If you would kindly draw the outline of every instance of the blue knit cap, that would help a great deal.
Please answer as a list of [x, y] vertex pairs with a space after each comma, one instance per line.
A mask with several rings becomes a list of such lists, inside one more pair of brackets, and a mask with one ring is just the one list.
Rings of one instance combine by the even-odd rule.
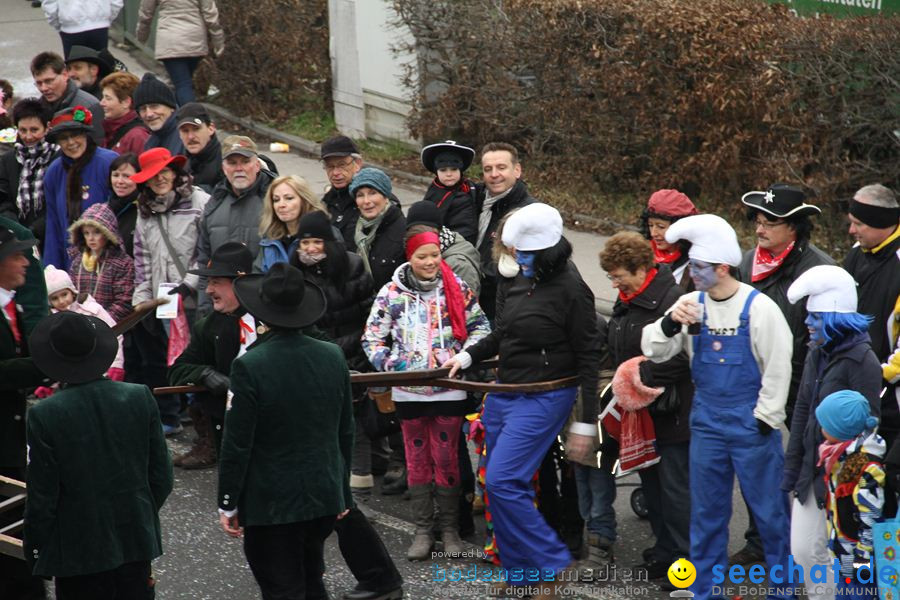
[[830, 436], [843, 441], [852, 440], [864, 431], [874, 429], [879, 420], [871, 414], [868, 400], [861, 393], [851, 390], [840, 390], [825, 397], [816, 409], [815, 415], [820, 425]]
[[353, 177], [349, 186], [351, 196], [355, 196], [358, 189], [362, 187], [368, 187], [377, 191], [387, 198], [389, 198], [392, 192], [392, 187], [390, 179], [382, 170], [370, 167], [366, 167], [359, 170]]

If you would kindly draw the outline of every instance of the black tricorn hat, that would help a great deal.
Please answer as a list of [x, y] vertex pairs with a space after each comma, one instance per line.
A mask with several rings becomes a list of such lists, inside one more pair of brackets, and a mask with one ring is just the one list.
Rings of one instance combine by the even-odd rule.
[[806, 195], [801, 188], [785, 184], [777, 183], [770, 186], [767, 191], [753, 191], [745, 193], [741, 199], [743, 204], [777, 218], [783, 218], [798, 216], [820, 214], [821, 210], [816, 206], [805, 203]]
[[33, 361], [40, 370], [51, 379], [65, 383], [83, 383], [99, 378], [108, 370], [116, 355], [119, 347], [117, 337], [109, 326], [101, 319], [68, 311], [62, 311], [44, 318], [36, 326], [29, 339], [29, 351]]
[[[444, 142], [434, 144], [424, 147], [421, 153], [421, 160], [424, 167], [430, 172], [437, 173], [437, 170], [443, 166], [457, 166], [462, 173], [470, 166], [475, 156], [475, 150], [469, 147], [461, 145], [451, 139]], [[444, 164], [438, 164], [438, 157], [445, 154], [455, 155], [460, 161], [458, 165]]]
[[319, 320], [326, 310], [326, 301], [323, 291], [315, 284], [305, 281], [303, 274], [300, 270], [286, 263], [276, 263], [267, 273], [243, 276], [234, 281], [234, 292], [241, 305], [255, 318], [271, 326], [293, 329], [298, 329], [311, 325]]
[[252, 273], [253, 257], [246, 245], [240, 242], [231, 241], [223, 244], [213, 252], [205, 267], [189, 270], [188, 273], [209, 277], [230, 277], [234, 278]]

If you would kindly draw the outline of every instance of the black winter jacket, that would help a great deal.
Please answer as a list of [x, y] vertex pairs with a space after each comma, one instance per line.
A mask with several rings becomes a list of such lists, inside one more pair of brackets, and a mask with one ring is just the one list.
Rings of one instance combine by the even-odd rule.
[[[46, 227], [46, 203], [42, 208], [38, 214], [30, 213], [24, 221], [20, 220], [17, 202], [18, 190], [20, 182], [21, 164], [17, 161], [15, 149], [13, 148], [0, 156], [0, 215], [20, 223], [29, 229], [38, 240], [38, 248], [42, 251]], [[58, 150], [50, 162], [62, 154]]]
[[[684, 292], [676, 283], [667, 265], [661, 265], [657, 274], [644, 291], [627, 303], [617, 298], [607, 329], [607, 346], [613, 369], [629, 359], [642, 355], [641, 337], [644, 326], [655, 321], [664, 315], [666, 310], [673, 305]], [[684, 442], [689, 439], [689, 417], [693, 391], [689, 359], [683, 352], [670, 360], [660, 363], [647, 360], [641, 364], [641, 379], [644, 384], [653, 387], [675, 386], [680, 403], [679, 411], [663, 415], [652, 415], [657, 441], [662, 444]]]
[[124, 242], [126, 252], [129, 256], [133, 257], [134, 232], [136, 225], [138, 214], [136, 202], [140, 191], [136, 190], [132, 195], [123, 198], [111, 193], [108, 204], [117, 217], [118, 230]]
[[343, 287], [339, 290], [325, 275], [322, 263], [310, 266], [301, 264], [296, 258], [296, 252], [291, 258], [291, 263], [302, 270], [307, 280], [319, 286], [325, 294], [327, 305], [326, 312], [316, 325], [342, 349], [350, 369], [358, 371], [371, 371], [371, 365], [363, 351], [360, 340], [375, 297], [375, 290], [372, 278], [365, 269], [362, 259], [357, 254], [347, 252], [349, 261], [347, 278]]
[[790, 425], [807, 353], [809, 338], [808, 328], [805, 322], [807, 315], [805, 299], [791, 305], [787, 298], [787, 291], [791, 284], [804, 272], [815, 266], [836, 264], [834, 260], [814, 245], [807, 241], [796, 244], [781, 266], [773, 274], [757, 282], [751, 282], [755, 248], [745, 253], [739, 268], [741, 281], [750, 285], [772, 299], [780, 308], [791, 330], [793, 338], [792, 373], [786, 408], [787, 419], [786, 424]]
[[[479, 303], [492, 322], [495, 317], [495, 308], [498, 296], [497, 291], [498, 277], [497, 266], [492, 255], [493, 244], [497, 228], [501, 219], [510, 211], [539, 201], [529, 194], [526, 184], [522, 180], [518, 180], [514, 185], [509, 194], [491, 207], [491, 218], [484, 238], [477, 248], [481, 257], [483, 279]], [[475, 215], [476, 231], [478, 226], [479, 217], [484, 203], [486, 190], [483, 184], [479, 184], [477, 190], [477, 198]]]
[[435, 178], [427, 190], [423, 199], [437, 205], [442, 219], [442, 225], [458, 233], [469, 242], [475, 246], [477, 239], [477, 220], [475, 211], [476, 185], [467, 179], [462, 179], [459, 183], [451, 188], [445, 187]]
[[208, 193], [212, 193], [213, 189], [225, 178], [222, 168], [222, 159], [221, 144], [214, 134], [205, 147], [197, 154], [185, 153], [189, 161], [189, 171], [193, 178], [193, 184], [199, 187]]
[[369, 264], [376, 294], [381, 287], [390, 282], [394, 272], [398, 266], [406, 261], [404, 245], [403, 241], [406, 231], [406, 219], [399, 206], [392, 204], [379, 226], [374, 240], [369, 250]]
[[598, 413], [597, 386], [602, 346], [599, 337], [593, 294], [572, 262], [567, 260], [544, 277], [531, 279], [520, 275], [502, 288], [503, 294], [498, 298], [497, 317], [493, 331], [486, 337], [467, 349], [475, 364], [499, 354], [498, 380], [504, 383], [525, 383], [551, 380], [578, 375], [582, 397], [582, 412], [578, 420], [595, 425]]
[[[853, 276], [857, 283], [858, 313], [874, 316], [874, 319], [869, 328], [872, 349], [879, 360], [883, 362], [893, 353], [892, 341], [888, 335], [888, 322], [900, 294], [900, 236], [875, 253], [863, 252], [859, 246], [852, 248], [845, 258], [843, 267]], [[894, 385], [883, 383], [887, 388], [882, 401], [882, 421], [879, 426], [879, 432], [890, 445], [900, 430], [900, 413], [896, 398]]]
[[815, 410], [824, 398], [834, 392], [845, 389], [856, 390], [869, 400], [873, 416], [880, 414], [881, 368], [880, 363], [872, 351], [867, 334], [858, 334], [841, 342], [829, 353], [820, 347], [811, 349], [807, 355], [790, 429], [790, 435], [785, 456], [782, 490], [794, 493], [801, 501], [805, 501], [811, 485], [819, 507], [824, 507], [825, 493], [823, 468], [817, 467], [819, 446], [824, 440], [820, 426], [815, 416]]

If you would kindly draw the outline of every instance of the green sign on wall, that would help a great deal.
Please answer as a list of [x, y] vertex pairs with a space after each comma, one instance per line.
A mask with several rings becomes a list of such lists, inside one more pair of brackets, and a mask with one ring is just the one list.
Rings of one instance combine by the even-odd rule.
[[804, 16], [814, 16], [818, 14], [831, 14], [837, 16], [867, 16], [900, 14], [900, 0], [770, 0], [768, 1], [787, 4], [791, 9]]

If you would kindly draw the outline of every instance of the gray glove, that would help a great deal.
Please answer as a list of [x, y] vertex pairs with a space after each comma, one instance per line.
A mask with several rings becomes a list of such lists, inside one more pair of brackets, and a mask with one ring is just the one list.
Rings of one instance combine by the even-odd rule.
[[201, 380], [204, 386], [209, 389], [210, 392], [216, 395], [225, 395], [229, 389], [230, 383], [229, 377], [221, 373], [210, 367], [206, 367], [202, 372]]

